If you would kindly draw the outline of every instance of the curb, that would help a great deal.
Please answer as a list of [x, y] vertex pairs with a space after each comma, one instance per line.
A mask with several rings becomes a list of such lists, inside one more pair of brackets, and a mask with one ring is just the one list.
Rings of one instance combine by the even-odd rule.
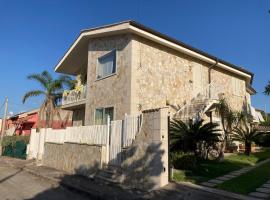
[[174, 183], [189, 187], [193, 189], [206, 191], [207, 192], [224, 196], [225, 197], [229, 197], [234, 199], [243, 200], [261, 200], [261, 199], [253, 197], [251, 197], [243, 195], [230, 192], [213, 188], [211, 188], [187, 182], [178, 183], [174, 182]]

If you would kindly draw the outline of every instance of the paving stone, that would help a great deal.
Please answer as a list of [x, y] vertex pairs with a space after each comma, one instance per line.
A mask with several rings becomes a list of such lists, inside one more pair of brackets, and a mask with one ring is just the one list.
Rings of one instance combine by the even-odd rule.
[[210, 180], [207, 182], [218, 184], [223, 183], [225, 181], [214, 179]]
[[259, 198], [268, 198], [269, 196], [269, 194], [267, 194], [259, 192], [253, 192], [248, 195]]
[[214, 183], [204, 182], [205, 183], [201, 183], [201, 185], [209, 187], [213, 187], [217, 185], [217, 184]]
[[222, 176], [228, 178], [233, 178], [237, 176], [233, 175], [228, 175], [230, 174]]
[[262, 186], [262, 187], [266, 188], [270, 188], [270, 184], [268, 183], [267, 183]]
[[227, 177], [223, 176], [225, 177], [220, 177], [216, 178], [217, 180], [226, 181], [231, 179], [231, 177]]
[[238, 176], [244, 173], [242, 172], [233, 172], [229, 174], [232, 175]]
[[262, 187], [258, 188], [257, 187], [256, 191], [259, 192], [270, 194], [270, 189], [269, 188], [265, 188]]
[[237, 172], [247, 172], [251, 170], [249, 169], [242, 169]]

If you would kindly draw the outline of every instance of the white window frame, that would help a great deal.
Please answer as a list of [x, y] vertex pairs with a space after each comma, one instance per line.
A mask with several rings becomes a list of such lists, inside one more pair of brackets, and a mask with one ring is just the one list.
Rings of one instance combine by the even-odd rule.
[[235, 77], [232, 77], [232, 85], [233, 95], [240, 97], [242, 96], [242, 85], [241, 80]]
[[[117, 56], [118, 54], [116, 49], [114, 49], [101, 56], [97, 58], [96, 71], [96, 81], [104, 79], [117, 74]], [[115, 66], [115, 72], [112, 73], [105, 76], [99, 77], [98, 78], [99, 73], [98, 75], [100, 63], [99, 60], [100, 59], [104, 58], [110, 55], [110, 54], [114, 53], [115, 55], [115, 61], [114, 66], [115, 64], [114, 68]]]
[[104, 119], [105, 113], [105, 109], [108, 108], [113, 108], [113, 119], [111, 119], [111, 121], [115, 119], [115, 107], [113, 106], [108, 106], [104, 107], [97, 107], [95, 108], [94, 117], [94, 123], [96, 126], [96, 110], [98, 109], [102, 109], [103, 111], [103, 121]]

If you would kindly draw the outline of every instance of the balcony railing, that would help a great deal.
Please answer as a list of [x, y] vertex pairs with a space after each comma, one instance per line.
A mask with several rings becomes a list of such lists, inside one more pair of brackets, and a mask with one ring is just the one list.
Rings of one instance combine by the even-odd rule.
[[86, 85], [82, 85], [80, 86], [75, 86], [77, 87], [73, 90], [65, 90], [63, 94], [62, 103], [62, 105], [65, 105], [75, 103], [82, 101], [86, 99]]

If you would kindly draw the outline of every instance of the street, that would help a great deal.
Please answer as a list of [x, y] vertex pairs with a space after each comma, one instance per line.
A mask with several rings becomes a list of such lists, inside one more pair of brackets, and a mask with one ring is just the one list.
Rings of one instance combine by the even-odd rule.
[[0, 160], [0, 200], [20, 200], [24, 199], [43, 200], [62, 200], [66, 199], [79, 200], [89, 199], [76, 193], [70, 191], [58, 185], [55, 185], [46, 180], [33, 175], [21, 169], [16, 169], [12, 167], [6, 163], [2, 160]]
[[[79, 200], [92, 199], [88, 196], [86, 196], [62, 186], [56, 181], [51, 181], [50, 176], [52, 177], [63, 172], [51, 168], [34, 166], [31, 160], [29, 161], [4, 157], [0, 157], [0, 200], [75, 200]], [[139, 195], [134, 193], [130, 193], [117, 187], [112, 187], [98, 184], [82, 177], [66, 176], [62, 179], [70, 182], [72, 186], [83, 187], [83, 188], [92, 192], [93, 196], [99, 196], [98, 199], [113, 199], [126, 200], [128, 199], [133, 200], [137, 199], [174, 200], [206, 200], [210, 199], [223, 200], [236, 199], [223, 195], [210, 193], [202, 190], [198, 190], [188, 186], [180, 184], [171, 183], [165, 187], [151, 192]], [[30, 169], [35, 172], [34, 174], [27, 171]], [[41, 176], [33, 175], [35, 174], [40, 174]]]

